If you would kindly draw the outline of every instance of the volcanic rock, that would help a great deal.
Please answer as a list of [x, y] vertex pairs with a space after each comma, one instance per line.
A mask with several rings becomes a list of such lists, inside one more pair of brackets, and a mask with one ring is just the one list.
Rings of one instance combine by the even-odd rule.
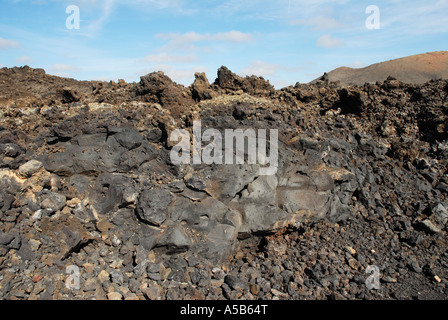
[[[43, 298], [116, 299], [319, 299], [444, 298], [447, 293], [447, 187], [448, 183], [447, 80], [435, 80], [421, 84], [410, 84], [390, 77], [382, 82], [348, 86], [332, 82], [332, 78], [312, 84], [300, 84], [277, 90], [261, 77], [240, 77], [224, 67], [220, 68], [216, 80], [210, 84], [204, 74], [197, 74], [191, 87], [180, 86], [159, 71], [142, 77], [140, 83], [82, 82], [47, 75], [44, 71], [27, 68], [0, 69], [0, 297], [7, 299]], [[202, 121], [201, 139], [213, 131], [213, 139], [193, 142], [190, 136], [189, 146], [199, 145], [203, 154], [220, 144], [217, 137], [225, 138], [226, 130], [253, 130], [259, 140], [245, 140], [243, 153], [232, 150], [232, 163], [187, 162], [175, 165], [170, 154], [179, 142], [169, 139], [177, 128], [192, 136], [194, 121]], [[369, 290], [365, 284], [368, 266], [377, 266], [382, 276], [381, 290]], [[75, 292], [64, 284], [74, 266], [80, 269], [80, 289]], [[264, 170], [277, 145], [278, 161], [270, 172]], [[272, 144], [273, 136], [259, 138], [263, 131], [277, 130], [278, 143]], [[259, 151], [264, 144], [267, 153]]]

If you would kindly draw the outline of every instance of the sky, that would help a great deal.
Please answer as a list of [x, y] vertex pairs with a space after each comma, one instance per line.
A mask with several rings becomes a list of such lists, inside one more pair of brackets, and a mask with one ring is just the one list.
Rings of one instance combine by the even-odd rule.
[[155, 71], [162, 71], [175, 81], [186, 86], [194, 82], [194, 72], [205, 72], [210, 82], [215, 81], [218, 67], [225, 66], [240, 76], [253, 75], [262, 76], [277, 88], [308, 82], [338, 67], [345, 66], [358, 68], [379, 62], [426, 52], [448, 50], [448, 0], [394, 0], [390, 1], [374, 0], [227, 0], [223, 1], [203, 0], [0, 0], [0, 67], [29, 66], [35, 68], [43, 68], [50, 74], [82, 80], [96, 80], [138, 82], [142, 76]]

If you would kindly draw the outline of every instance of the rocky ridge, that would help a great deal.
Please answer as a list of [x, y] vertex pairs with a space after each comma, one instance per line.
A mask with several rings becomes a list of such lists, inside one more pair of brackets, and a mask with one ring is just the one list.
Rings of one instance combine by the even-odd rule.
[[[261, 77], [239, 77], [225, 67], [219, 68], [217, 79], [211, 85], [204, 74], [196, 74], [194, 83], [188, 87], [178, 85], [160, 71], [142, 77], [139, 83], [83, 82], [46, 75], [44, 70], [25, 68], [0, 69], [0, 209], [0, 298], [7, 299], [318, 299], [446, 298], [447, 292], [448, 149], [447, 107], [448, 81], [438, 80], [419, 85], [405, 84], [391, 77], [382, 82], [360, 86], [343, 86], [337, 82], [294, 85], [277, 91]], [[260, 175], [260, 164], [206, 165], [176, 165], [171, 162], [170, 151], [174, 144], [169, 138], [175, 129], [185, 129], [191, 133], [194, 120], [201, 120], [203, 129], [278, 129], [279, 165], [275, 176]], [[366, 268], [371, 265], [377, 265], [381, 272], [381, 290], [366, 289]], [[75, 291], [66, 286], [69, 266], [76, 266], [80, 272], [80, 287]]]

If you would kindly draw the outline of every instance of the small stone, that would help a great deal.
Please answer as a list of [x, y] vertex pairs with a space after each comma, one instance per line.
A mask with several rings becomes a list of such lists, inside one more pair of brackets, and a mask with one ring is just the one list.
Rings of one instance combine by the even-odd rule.
[[113, 235], [111, 239], [112, 244], [117, 247], [118, 246], [122, 243], [120, 239], [115, 235]]
[[162, 298], [162, 294], [161, 296], [162, 290], [162, 288], [156, 284], [153, 284], [148, 287], [141, 290], [147, 299], [152, 300], [161, 300]]
[[384, 276], [381, 280], [386, 283], [397, 283], [397, 279], [390, 276]]
[[108, 300], [122, 300], [122, 298], [123, 298], [121, 294], [117, 292], [109, 292], [107, 295]]
[[134, 274], [138, 277], [143, 276], [141, 275], [146, 275], [146, 272], [147, 266], [149, 262], [148, 260], [145, 260], [141, 262], [134, 267]]
[[216, 280], [218, 279], [211, 279], [210, 281], [210, 285], [213, 287], [221, 287], [223, 285], [224, 281], [224, 279]]
[[162, 264], [158, 263], [153, 263], [149, 262], [147, 266], [147, 271], [151, 273], [159, 273], [162, 269]]
[[434, 219], [434, 221], [439, 227], [441, 229], [444, 227], [448, 220], [448, 211], [442, 203], [440, 203], [435, 207], [433, 208], [432, 213], [432, 217], [430, 217]]
[[82, 287], [82, 290], [85, 292], [93, 291], [96, 290], [97, 286], [97, 282], [96, 279], [92, 278], [90, 278], [86, 280]]
[[281, 292], [273, 288], [272, 287], [271, 292], [272, 294], [277, 297], [283, 298], [287, 298], [289, 295], [286, 293]]
[[89, 263], [85, 263], [82, 265], [86, 273], [92, 273], [94, 269], [94, 268], [93, 264]]
[[120, 269], [122, 267], [124, 260], [120, 259], [116, 259], [118, 260], [114, 260], [110, 265], [111, 268], [116, 269]]
[[41, 244], [41, 242], [39, 240], [31, 239], [29, 241], [30, 246], [32, 251], [36, 252], [39, 248]]
[[424, 230], [430, 233], [440, 233], [441, 231], [438, 227], [433, 224], [429, 219], [426, 219], [422, 221], [421, 220], [420, 224]]
[[75, 208], [79, 203], [80, 205], [81, 201], [79, 198], [73, 198], [67, 201], [67, 206], [71, 207], [69, 208]]
[[42, 217], [44, 212], [44, 210], [40, 209], [36, 211], [31, 217], [31, 219], [35, 221], [39, 221]]
[[113, 226], [107, 219], [103, 219], [99, 221], [98, 221], [96, 225], [99, 231], [103, 233], [107, 232], [107, 231], [113, 227]]
[[359, 270], [360, 266], [361, 266], [359, 262], [355, 259], [354, 258], [350, 258], [348, 261], [348, 263], [351, 268], [355, 270]]
[[4, 145], [4, 147], [3, 152], [6, 157], [16, 158], [18, 156], [23, 153], [23, 152], [22, 148], [18, 145], [14, 143], [8, 143]]
[[219, 280], [223, 280], [225, 277], [225, 273], [222, 269], [218, 268], [214, 268], [212, 269], [213, 277], [213, 278]]
[[42, 162], [35, 160], [31, 160], [26, 163], [20, 166], [18, 172], [20, 176], [27, 178], [31, 177], [31, 176], [42, 168], [43, 168], [43, 166]]
[[228, 285], [234, 290], [238, 290], [238, 289], [242, 290], [246, 290], [248, 289], [248, 285], [247, 282], [242, 279], [232, 275], [228, 275], [224, 278], [224, 282]]
[[61, 213], [65, 215], [71, 214], [71, 208], [67, 206], [66, 206], [62, 209]]
[[352, 256], [356, 254], [356, 250], [353, 248], [349, 246], [346, 247], [347, 252], [351, 254]]
[[421, 273], [423, 270], [420, 266], [417, 260], [416, 259], [412, 259], [410, 262], [410, 266], [414, 272], [419, 273]]
[[32, 280], [35, 284], [36, 283], [43, 279], [44, 277], [43, 275], [37, 274], [33, 276]]
[[110, 281], [110, 275], [106, 270], [102, 270], [98, 275], [98, 278], [100, 281], [102, 283]]
[[47, 266], [52, 267], [54, 263], [53, 258], [51, 257], [46, 257], [43, 261], [43, 263]]
[[271, 283], [267, 280], [264, 278], [261, 277], [256, 279], [258, 285], [259, 284], [262, 291], [266, 293], [271, 291]]
[[255, 295], [258, 295], [260, 291], [261, 288], [260, 285], [251, 283], [249, 285], [251, 293]]
[[143, 261], [148, 260], [148, 255], [147, 251], [142, 245], [138, 245], [135, 249], [135, 254], [134, 259], [136, 264], [138, 265], [142, 263]]
[[140, 282], [135, 279], [130, 279], [129, 282], [129, 286], [130, 292], [136, 293], [139, 289], [140, 285]]
[[149, 279], [156, 281], [158, 281], [162, 280], [162, 278], [160, 274], [158, 273], [148, 273], [147, 275]]
[[111, 271], [110, 273], [112, 280], [112, 282], [119, 284], [122, 284], [124, 279], [122, 273], [115, 271]]
[[128, 294], [127, 292], [124, 296], [124, 300], [139, 300], [138, 296], [134, 293], [130, 292]]
[[42, 208], [47, 209], [52, 209], [54, 212], [63, 209], [66, 204], [66, 196], [55, 192], [50, 192], [44, 196], [44, 199], [41, 204]]
[[147, 259], [150, 261], [148, 262], [155, 263], [156, 260], [154, 251], [150, 251], [147, 256]]

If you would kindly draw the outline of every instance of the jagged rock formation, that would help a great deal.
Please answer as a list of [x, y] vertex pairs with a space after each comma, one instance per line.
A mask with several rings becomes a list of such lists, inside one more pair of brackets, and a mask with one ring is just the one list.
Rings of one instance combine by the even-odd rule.
[[[70, 293], [56, 278], [59, 268], [74, 264], [82, 267], [100, 280], [84, 279], [86, 283], [80, 293], [83, 298], [93, 296], [105, 298], [111, 291], [127, 298], [160, 298], [167, 286], [190, 281], [202, 289], [195, 291], [200, 297], [237, 297], [237, 292], [250, 292], [253, 298], [268, 293], [281, 297], [280, 288], [264, 290], [266, 284], [255, 275], [253, 286], [237, 285], [232, 275], [224, 279], [215, 268], [228, 265], [234, 255], [246, 252], [245, 245], [262, 242], [268, 257], [285, 255], [289, 244], [280, 237], [320, 224], [338, 225], [357, 218], [390, 220], [391, 230], [396, 230], [400, 243], [417, 245], [426, 233], [439, 243], [432, 255], [442, 252], [446, 246], [448, 174], [447, 81], [432, 81], [422, 85], [406, 84], [392, 78], [376, 84], [343, 87], [333, 82], [320, 82], [311, 85], [299, 84], [276, 91], [265, 79], [253, 76], [241, 78], [222, 66], [215, 82], [210, 84], [204, 74], [196, 74], [196, 81], [188, 88], [175, 83], [160, 71], [142, 77], [139, 83], [80, 82], [46, 75], [44, 71], [27, 68], [0, 69], [0, 198], [1, 218], [0, 235], [1, 297], [62, 298]], [[226, 129], [278, 130], [278, 169], [271, 175], [260, 174], [261, 164], [174, 164], [169, 154], [175, 144], [169, 137], [178, 128], [193, 134], [193, 121], [202, 122], [202, 134], [209, 128], [224, 134]], [[23, 273], [47, 276], [46, 291], [37, 285], [26, 289], [29, 282]], [[200, 279], [209, 279], [213, 272], [217, 287], [200, 284]], [[349, 264], [359, 272], [367, 265], [365, 260]], [[152, 285], [138, 288], [144, 279], [150, 279]], [[19, 279], [17, 288], [13, 288], [12, 279]]]

